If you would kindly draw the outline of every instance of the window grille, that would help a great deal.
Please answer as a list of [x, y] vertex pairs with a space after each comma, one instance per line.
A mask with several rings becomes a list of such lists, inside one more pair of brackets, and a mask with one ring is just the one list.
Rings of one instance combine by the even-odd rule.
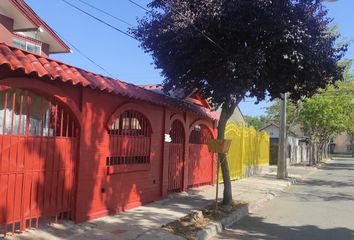
[[121, 165], [142, 164], [150, 164], [151, 138], [151, 127], [149, 121], [141, 113], [134, 111], [125, 111], [115, 120], [108, 132], [110, 136], [110, 151], [111, 155], [106, 159], [106, 165], [109, 166]]
[[183, 144], [184, 142], [184, 128], [181, 122], [179, 121], [174, 121], [171, 129], [170, 134], [172, 141], [171, 143]]
[[0, 91], [0, 134], [9, 135], [21, 135], [51, 137], [75, 137], [76, 135], [77, 124], [66, 109], [62, 106], [54, 99], [48, 99], [40, 96], [30, 91], [21, 89], [12, 89], [4, 91]]
[[211, 133], [209, 129], [204, 125], [198, 125], [191, 131], [189, 142], [192, 144], [207, 144], [209, 140], [213, 138]]

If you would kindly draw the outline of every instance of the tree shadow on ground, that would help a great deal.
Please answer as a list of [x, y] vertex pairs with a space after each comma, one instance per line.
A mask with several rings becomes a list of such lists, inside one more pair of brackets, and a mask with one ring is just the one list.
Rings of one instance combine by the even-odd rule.
[[[155, 229], [159, 226], [161, 226], [177, 219], [194, 210], [196, 205], [203, 208], [214, 203], [209, 199], [205, 199], [200, 193], [204, 187], [197, 189], [192, 189], [188, 192], [188, 196], [184, 196], [181, 198], [178, 194], [169, 196], [169, 198], [159, 201], [134, 209], [114, 215], [108, 216], [84, 223], [76, 224], [66, 221], [61, 221], [57, 224], [42, 226], [38, 229], [16, 236], [16, 240], [43, 239], [116, 239], [134, 239], [142, 234]], [[12, 239], [10, 236], [8, 239]]]
[[[320, 169], [325, 170], [343, 170], [354, 171], [354, 164], [345, 163], [341, 163], [335, 162], [336, 163], [322, 164], [324, 165], [320, 167]], [[337, 159], [336, 161], [338, 161]]]
[[226, 231], [221, 235], [224, 236], [217, 239], [228, 239], [251, 240], [331, 240], [335, 239], [346, 240], [354, 240], [354, 229], [340, 228], [322, 229], [318, 227], [313, 225], [295, 226], [285, 226], [273, 223], [264, 222], [264, 218], [253, 216], [249, 216], [238, 223], [231, 228]]
[[310, 201], [314, 202], [323, 201], [354, 201], [354, 197], [352, 194], [338, 193], [333, 193], [325, 191], [324, 191], [316, 193], [310, 192], [297, 193], [296, 195], [301, 201], [306, 202]]
[[328, 180], [310, 179], [302, 181], [298, 181], [294, 186], [311, 186], [311, 189], [302, 189], [301, 192], [297, 191], [295, 195], [301, 201], [307, 202], [310, 201], [354, 201], [354, 197], [351, 190], [354, 186], [354, 181], [335, 181], [330, 178]]
[[337, 181], [333, 180], [330, 178], [328, 178], [328, 180], [315, 179], [311, 179], [304, 181], [300, 181], [296, 184], [299, 185], [310, 185], [316, 187], [321, 187], [321, 186], [334, 188], [345, 187], [354, 187], [354, 178], [352, 181], [348, 181], [346, 178], [346, 181]]

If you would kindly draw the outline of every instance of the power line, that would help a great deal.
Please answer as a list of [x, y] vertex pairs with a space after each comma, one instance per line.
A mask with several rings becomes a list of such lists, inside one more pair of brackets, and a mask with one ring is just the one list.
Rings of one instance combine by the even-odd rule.
[[106, 73], [113, 78], [115, 77], [106, 69], [97, 63], [92, 59], [85, 54], [78, 48], [73, 44], [66, 39], [60, 34], [57, 31], [53, 30], [56, 34], [66, 42], [74, 49], [83, 57], [85, 58], [92, 63], [98, 67]]
[[[223, 52], [226, 53], [228, 52], [223, 48], [215, 41], [212, 39], [196, 26], [192, 23], [190, 23], [192, 27], [196, 30], [201, 34], [202, 34], [204, 38], [205, 38], [215, 46]], [[132, 0], [127, 0], [131, 3], [142, 9], [147, 12], [153, 13], [153, 11], [148, 9], [143, 6]], [[171, 10], [179, 15], [186, 20], [190, 19], [189, 18], [183, 15], [183, 14], [176, 10], [172, 8], [172, 6], [171, 5]]]
[[61, 0], [65, 3], [75, 9], [85, 14], [94, 19], [111, 28], [131, 38], [138, 41], [135, 37], [124, 31], [112, 25], [97, 17], [85, 11], [73, 4], [65, 0]]
[[77, 0], [80, 2], [92, 8], [109, 16], [123, 23], [132, 27], [134, 27], [133, 25], [126, 21], [111, 14], [106, 11], [103, 10], [87, 2], [82, 0]]
[[127, 0], [130, 2], [140, 8], [147, 12], [151, 12], [152, 11], [148, 9], [139, 4], [134, 1], [130, 0]]

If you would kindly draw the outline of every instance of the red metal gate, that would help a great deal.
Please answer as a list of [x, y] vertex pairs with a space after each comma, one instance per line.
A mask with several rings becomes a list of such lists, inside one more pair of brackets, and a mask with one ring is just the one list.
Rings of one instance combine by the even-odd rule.
[[6, 237], [6, 232], [24, 231], [26, 228], [37, 227], [39, 219], [43, 217], [63, 218], [70, 219], [73, 210], [74, 200], [75, 161], [77, 154], [77, 143], [78, 125], [68, 110], [52, 99], [47, 99], [28, 91], [19, 89], [13, 90], [0, 91], [0, 222]]
[[206, 126], [202, 125], [198, 125], [193, 130], [189, 138], [189, 152], [188, 175], [188, 187], [194, 187], [203, 185], [212, 184], [213, 182], [214, 166], [214, 154], [209, 152], [207, 144], [208, 140], [213, 138], [210, 130]]
[[168, 179], [168, 192], [178, 192], [182, 191], [183, 187], [184, 160], [184, 147], [185, 137], [183, 124], [179, 120], [175, 120], [172, 125], [170, 133], [172, 141], [169, 147], [169, 156]]

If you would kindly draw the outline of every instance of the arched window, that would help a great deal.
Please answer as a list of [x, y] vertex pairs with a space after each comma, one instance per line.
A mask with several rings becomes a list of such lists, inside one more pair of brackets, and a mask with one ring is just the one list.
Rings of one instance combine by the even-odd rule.
[[150, 164], [151, 138], [151, 127], [149, 122], [144, 115], [136, 111], [125, 111], [114, 121], [111, 127], [108, 131], [110, 138], [110, 155], [107, 159], [107, 166], [121, 165], [144, 164]]
[[190, 135], [190, 137], [189, 142], [192, 144], [207, 144], [209, 140], [213, 138], [211, 131], [204, 125], [196, 125], [192, 131]]
[[124, 111], [120, 116], [120, 117], [115, 120], [109, 130], [109, 134], [112, 135], [116, 135], [137, 136], [145, 136], [150, 137], [151, 133], [151, 130], [150, 125], [147, 119], [141, 113], [134, 111]]
[[8, 89], [10, 90], [0, 91], [0, 134], [7, 135], [33, 136], [54, 137], [54, 136], [61, 137], [75, 137], [78, 125], [69, 112], [64, 106], [54, 99], [49, 98], [45, 98], [37, 94], [27, 90], [21, 89]]

